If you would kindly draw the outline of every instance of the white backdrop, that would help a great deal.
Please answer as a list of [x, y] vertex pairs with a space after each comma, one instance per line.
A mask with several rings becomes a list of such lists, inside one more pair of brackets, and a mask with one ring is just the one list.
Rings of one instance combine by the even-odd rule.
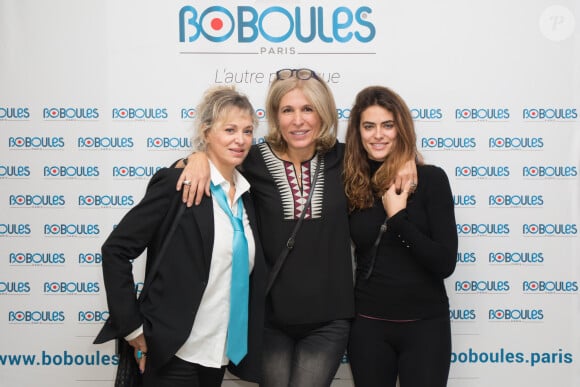
[[[322, 73], [336, 95], [342, 140], [351, 104], [357, 91], [371, 84], [383, 84], [397, 90], [412, 108], [418, 131], [418, 145], [427, 162], [443, 166], [451, 180], [461, 245], [456, 272], [446, 283], [451, 302], [453, 353], [449, 386], [580, 386], [579, 224], [580, 162], [580, 41], [577, 26], [579, 1], [441, 1], [327, 2], [315, 7], [310, 2], [224, 1], [219, 8], [209, 1], [0, 0], [0, 379], [0, 386], [110, 387], [116, 362], [112, 345], [91, 345], [107, 313], [100, 267], [100, 245], [124, 213], [142, 197], [148, 178], [159, 168], [188, 153], [191, 122], [201, 93], [213, 83], [235, 84], [251, 98], [262, 117], [258, 138], [265, 133], [264, 100], [270, 74], [283, 67], [310, 67]], [[346, 357], [332, 386], [352, 386]], [[228, 379], [223, 386], [248, 385]], [[137, 260], [136, 271], [142, 274], [144, 260]]]

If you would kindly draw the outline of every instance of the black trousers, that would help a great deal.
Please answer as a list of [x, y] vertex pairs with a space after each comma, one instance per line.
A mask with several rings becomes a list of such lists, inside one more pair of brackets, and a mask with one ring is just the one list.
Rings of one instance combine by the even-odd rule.
[[348, 348], [348, 353], [355, 386], [360, 387], [395, 387], [398, 375], [400, 387], [443, 387], [447, 385], [451, 354], [451, 335], [449, 318], [429, 319], [406, 322], [392, 322], [357, 316], [352, 325]]
[[217, 368], [205, 367], [198, 364], [191, 363], [174, 356], [166, 365], [157, 370], [146, 368], [144, 375], [144, 387], [220, 387], [225, 373], [225, 367]]

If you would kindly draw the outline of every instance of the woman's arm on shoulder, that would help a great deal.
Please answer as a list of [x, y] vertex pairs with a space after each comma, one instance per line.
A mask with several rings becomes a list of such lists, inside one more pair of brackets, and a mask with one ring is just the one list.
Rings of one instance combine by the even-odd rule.
[[209, 164], [207, 156], [204, 152], [196, 152], [177, 162], [172, 166], [179, 168], [184, 168], [176, 184], [176, 191], [182, 190], [182, 200], [190, 208], [195, 201], [195, 205], [199, 205], [204, 194], [210, 197], [210, 184], [211, 180]]

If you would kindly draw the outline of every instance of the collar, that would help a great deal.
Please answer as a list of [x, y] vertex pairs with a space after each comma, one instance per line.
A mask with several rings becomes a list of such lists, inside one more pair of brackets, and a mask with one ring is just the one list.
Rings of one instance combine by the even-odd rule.
[[[235, 186], [234, 203], [246, 192], [250, 191], [250, 184], [238, 170], [234, 169], [233, 175], [233, 179]], [[224, 178], [214, 165], [211, 160], [208, 159], [210, 167], [210, 172], [211, 182], [216, 186], [220, 185], [225, 193], [229, 192], [230, 186], [229, 182]]]

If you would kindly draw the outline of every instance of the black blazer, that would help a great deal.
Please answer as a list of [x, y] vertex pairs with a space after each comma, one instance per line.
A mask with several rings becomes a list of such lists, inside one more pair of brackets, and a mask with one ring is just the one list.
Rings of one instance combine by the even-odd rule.
[[[110, 317], [101, 330], [94, 342], [98, 344], [117, 338], [122, 338], [142, 325], [148, 348], [148, 364], [157, 369], [169, 361], [189, 336], [202, 296], [208, 281], [214, 235], [213, 205], [211, 198], [204, 197], [200, 205], [186, 208], [178, 223], [169, 245], [163, 257], [156, 256], [179, 208], [184, 205], [181, 200], [181, 192], [174, 190], [182, 169], [172, 168], [162, 168], [151, 178], [144, 198], [126, 214], [102, 246], [102, 266]], [[248, 355], [236, 366], [230, 363], [229, 370], [242, 379], [258, 382], [261, 365], [261, 349], [264, 313], [266, 270], [262, 247], [259, 241], [254, 207], [250, 196], [247, 192], [242, 197], [255, 240], [256, 250], [254, 267], [250, 279], [250, 293]], [[131, 260], [136, 258], [147, 248], [146, 276], [154, 260], [163, 258], [144, 300], [139, 303], [136, 298]]]

